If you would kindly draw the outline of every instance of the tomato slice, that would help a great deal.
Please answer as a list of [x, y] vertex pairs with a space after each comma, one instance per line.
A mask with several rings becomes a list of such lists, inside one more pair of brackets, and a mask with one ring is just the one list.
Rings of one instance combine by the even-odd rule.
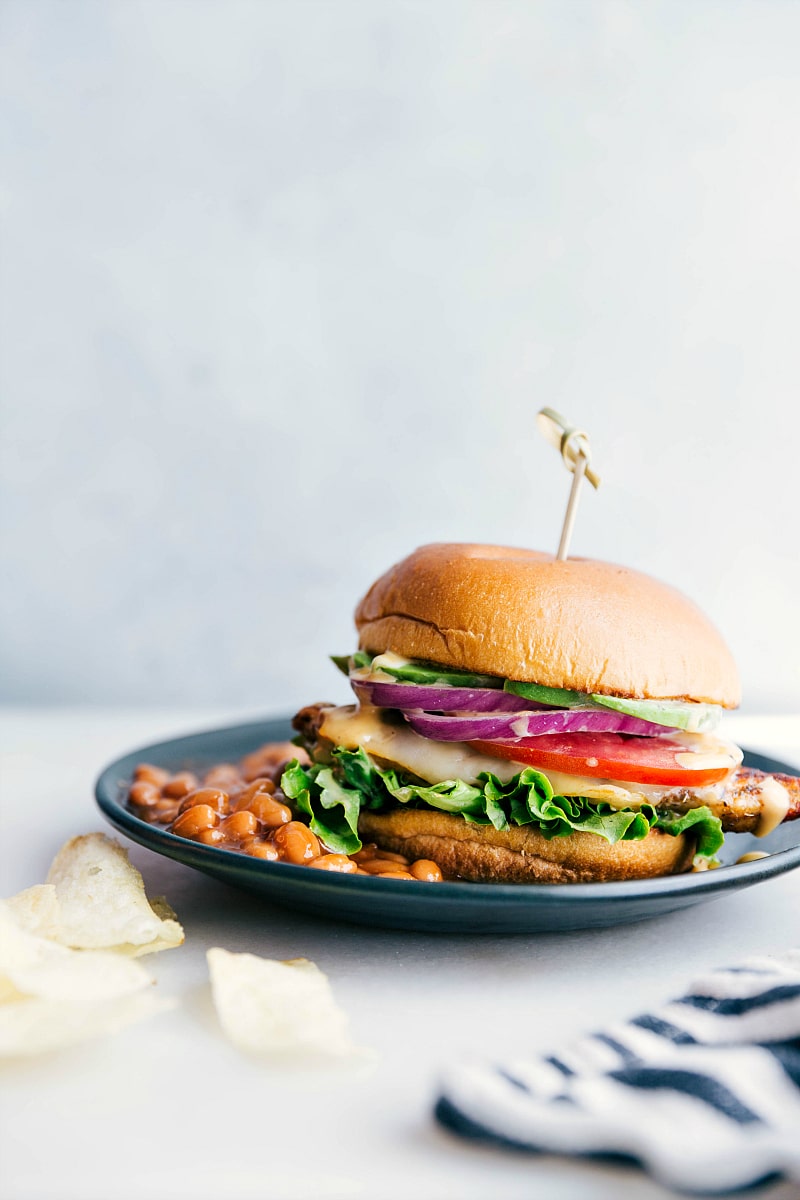
[[553, 771], [645, 784], [697, 787], [721, 781], [737, 764], [737, 760], [724, 747], [714, 746], [711, 751], [702, 749], [695, 751], [686, 745], [663, 738], [630, 736], [613, 733], [578, 733], [529, 737], [510, 742], [474, 741], [472, 745], [485, 754]]

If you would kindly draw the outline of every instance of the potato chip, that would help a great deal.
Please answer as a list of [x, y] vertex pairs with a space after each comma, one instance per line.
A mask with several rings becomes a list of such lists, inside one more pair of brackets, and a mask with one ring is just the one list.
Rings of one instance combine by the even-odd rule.
[[0, 1057], [27, 1055], [52, 1050], [117, 1030], [174, 1005], [174, 1001], [158, 999], [151, 990], [152, 976], [139, 964], [113, 951], [87, 951], [71, 949], [30, 932], [23, 924], [32, 912], [47, 913], [51, 903], [45, 891], [22, 905], [20, 917], [11, 902], [0, 902]]
[[148, 991], [119, 996], [99, 1004], [76, 1005], [50, 1000], [31, 998], [15, 1003], [0, 1004], [0, 1057], [20, 1057], [59, 1049], [87, 1040], [114, 1033], [134, 1023], [175, 1006], [176, 1001], [163, 999]]
[[31, 887], [4, 901], [5, 905], [10, 909], [18, 925], [30, 933], [46, 938], [57, 940], [61, 922], [61, 911], [55, 887], [51, 884], [40, 884]]
[[214, 1003], [223, 1031], [234, 1044], [248, 1053], [284, 1057], [340, 1056], [353, 1053], [354, 1048], [348, 1034], [346, 1017], [334, 1000], [328, 979], [313, 962], [302, 958], [285, 962], [261, 958], [248, 953], [234, 953], [214, 947], [207, 954]]
[[33, 929], [67, 946], [84, 949], [111, 949], [134, 957], [179, 945], [185, 940], [183, 930], [171, 909], [162, 898], [152, 904], [148, 901], [141, 875], [130, 862], [126, 849], [104, 834], [96, 833], [73, 838], [59, 851], [48, 873], [47, 884], [53, 887], [60, 914], [55, 918], [50, 900], [33, 888], [27, 891], [37, 893], [23, 902], [24, 893], [16, 899], [18, 912], [21, 907], [28, 915], [26, 919], [40, 924]]
[[0, 901], [0, 1057], [29, 1055], [59, 1048], [116, 1031], [153, 1014], [174, 1007], [176, 1000], [157, 998], [152, 991], [153, 977], [132, 958], [182, 943], [183, 930], [163, 898], [148, 902], [141, 877], [120, 845], [101, 833], [71, 839], [56, 856], [45, 884], [33, 886], [6, 901]]
[[0, 1006], [22, 999], [26, 999], [25, 995], [17, 989], [10, 979], [0, 976]]
[[0, 901], [0, 979], [25, 996], [64, 1002], [68, 1004], [99, 1003], [146, 988], [154, 982], [153, 977], [138, 963], [110, 951], [77, 951], [30, 933], [18, 925], [9, 907]]

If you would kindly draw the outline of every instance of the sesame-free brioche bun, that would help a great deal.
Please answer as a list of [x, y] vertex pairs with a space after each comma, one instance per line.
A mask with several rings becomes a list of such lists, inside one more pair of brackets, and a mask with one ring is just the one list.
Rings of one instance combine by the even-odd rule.
[[562, 561], [539, 551], [474, 544], [431, 544], [418, 549], [377, 579], [359, 604], [355, 616], [362, 650], [378, 653], [389, 650], [404, 656], [545, 686], [644, 699], [680, 699], [737, 707], [741, 697], [736, 664], [717, 630], [691, 601], [668, 585], [629, 568], [590, 559], [572, 558]]
[[549, 883], [604, 882], [655, 877], [685, 872], [692, 866], [696, 840], [689, 834], [674, 836], [652, 828], [643, 840], [620, 841], [613, 845], [599, 835], [583, 832], [549, 840], [530, 826], [513, 827], [501, 832], [491, 826], [470, 824], [458, 815], [446, 814], [429, 809], [400, 809], [384, 814], [362, 810], [357, 828], [363, 841], [372, 841], [385, 850], [402, 854], [413, 860], [422, 858], [437, 862], [445, 878], [474, 882]]

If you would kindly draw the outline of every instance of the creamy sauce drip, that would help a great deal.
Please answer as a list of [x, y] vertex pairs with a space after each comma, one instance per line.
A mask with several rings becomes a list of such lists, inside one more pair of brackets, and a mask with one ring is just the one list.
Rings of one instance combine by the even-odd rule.
[[369, 665], [350, 670], [350, 678], [365, 682], [386, 682], [394, 684], [398, 682], [395, 676], [383, 668], [398, 669], [410, 665], [411, 660], [389, 651], [375, 657]]
[[744, 752], [736, 745], [713, 734], [705, 733], [669, 732], [668, 740], [686, 747], [687, 753], [676, 753], [676, 761], [684, 768], [698, 771], [717, 769], [724, 767], [731, 769], [741, 764]]
[[761, 807], [761, 813], [758, 825], [755, 833], [757, 837], [765, 837], [782, 823], [790, 807], [791, 802], [789, 793], [785, 786], [772, 776], [766, 776], [760, 785]]

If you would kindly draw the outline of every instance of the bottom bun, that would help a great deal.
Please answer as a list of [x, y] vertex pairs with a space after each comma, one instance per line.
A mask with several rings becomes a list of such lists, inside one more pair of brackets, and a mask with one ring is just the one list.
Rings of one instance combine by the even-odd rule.
[[396, 810], [388, 814], [361, 813], [358, 828], [363, 841], [374, 841], [379, 847], [415, 859], [430, 859], [437, 863], [446, 879], [460, 879], [475, 882], [518, 882], [569, 883], [639, 879], [681, 873], [691, 868], [696, 845], [692, 835], [673, 836], [654, 829], [643, 840], [612, 843], [593, 833], [577, 833], [548, 840], [538, 831], [528, 826], [516, 826], [504, 831], [469, 823], [462, 817], [426, 810]]

